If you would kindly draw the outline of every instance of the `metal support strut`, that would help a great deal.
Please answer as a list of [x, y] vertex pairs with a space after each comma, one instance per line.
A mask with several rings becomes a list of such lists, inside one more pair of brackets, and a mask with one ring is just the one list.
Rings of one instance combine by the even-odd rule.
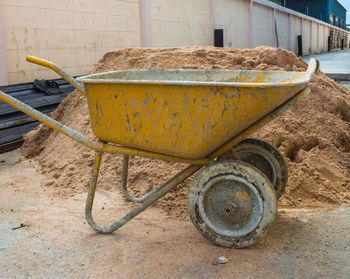
[[[89, 190], [86, 203], [85, 212], [85, 216], [88, 223], [94, 230], [100, 233], [111, 233], [121, 227], [136, 216], [147, 208], [160, 198], [162, 197], [200, 169], [203, 166], [192, 165], [183, 170], [163, 184], [146, 195], [143, 198], [142, 204], [136, 207], [124, 216], [109, 226], [101, 226], [96, 224], [92, 216], [92, 210], [99, 172], [101, 163], [102, 153], [97, 151], [95, 154], [95, 158], [90, 181]], [[127, 172], [128, 157], [127, 160], [124, 156], [122, 186], [126, 181], [127, 175], [124, 176], [124, 172]]]
[[[92, 209], [99, 171], [101, 162], [102, 155], [102, 151], [95, 151], [95, 159], [92, 172], [87, 200], [86, 203], [85, 212], [86, 220], [91, 227], [98, 232], [103, 233], [110, 233], [118, 229], [143, 211], [157, 200], [162, 197], [200, 169], [203, 165], [191, 165], [170, 179], [168, 181], [144, 196], [145, 197], [137, 198], [133, 197], [127, 190], [126, 186], [128, 166], [128, 158], [127, 154], [124, 158], [122, 173], [122, 189], [128, 200], [139, 199], [143, 199], [140, 205], [136, 207], [124, 216], [111, 225], [107, 227], [97, 225], [93, 219], [92, 214]], [[258, 121], [258, 122], [248, 128], [240, 134], [206, 157], [214, 159], [230, 149], [237, 143], [257, 130], [257, 129], [281, 114], [287, 109], [294, 104], [307, 96], [311, 91], [308, 87], [290, 99], [285, 104]]]
[[143, 196], [141, 197], [136, 197], [134, 196], [128, 191], [127, 186], [127, 181], [128, 167], [129, 157], [128, 155], [124, 155], [123, 158], [122, 173], [121, 184], [121, 188], [124, 195], [127, 200], [130, 201], [137, 203], [142, 203], [154, 193], [158, 190], [159, 187], [152, 190]]

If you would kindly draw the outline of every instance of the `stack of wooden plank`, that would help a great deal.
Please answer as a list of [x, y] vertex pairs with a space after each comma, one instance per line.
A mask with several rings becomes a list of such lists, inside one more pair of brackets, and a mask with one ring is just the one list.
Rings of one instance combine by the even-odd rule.
[[[40, 122], [21, 112], [3, 102], [0, 101], [0, 153], [2, 153], [17, 148], [23, 144], [23, 135], [38, 126]], [[60, 102], [75, 89], [63, 79], [53, 79], [59, 86], [61, 93], [53, 95], [49, 95], [35, 88], [32, 83], [27, 83], [12, 85], [0, 86], [0, 90], [21, 101], [27, 104], [33, 108], [45, 114], [49, 114], [56, 109]]]

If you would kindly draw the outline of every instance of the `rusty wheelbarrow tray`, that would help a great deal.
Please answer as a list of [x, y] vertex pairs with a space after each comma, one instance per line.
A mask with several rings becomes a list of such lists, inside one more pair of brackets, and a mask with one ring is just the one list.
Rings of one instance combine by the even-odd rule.
[[[218, 245], [228, 247], [243, 247], [253, 244], [266, 234], [275, 217], [276, 209], [276, 199], [283, 193], [287, 180], [287, 167], [282, 155], [270, 144], [262, 140], [246, 138], [310, 93], [310, 89], [305, 87], [318, 67], [318, 61], [311, 59], [307, 72], [207, 70], [171, 70], [163, 69], [114, 71], [80, 77], [76, 80], [59, 67], [51, 62], [28, 55], [28, 61], [50, 68], [63, 77], [87, 98], [93, 133], [100, 139], [96, 143], [75, 131], [0, 91], [0, 99], [96, 152], [85, 210], [86, 219], [92, 228], [101, 233], [111, 233], [119, 228], [204, 166], [207, 166], [197, 176], [189, 190], [188, 205], [191, 219], [199, 231], [206, 237]], [[102, 155], [105, 152], [124, 154], [121, 185], [124, 195], [129, 200], [141, 204], [109, 226], [101, 226], [96, 224], [92, 216], [92, 208]], [[191, 164], [165, 183], [142, 197], [134, 197], [127, 189], [128, 156], [139, 156], [163, 160]]]

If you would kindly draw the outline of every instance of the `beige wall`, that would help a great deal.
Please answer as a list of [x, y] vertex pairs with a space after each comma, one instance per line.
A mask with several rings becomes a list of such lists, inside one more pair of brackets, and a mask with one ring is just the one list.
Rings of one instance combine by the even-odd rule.
[[317, 47], [318, 43], [317, 34], [317, 24], [312, 22], [311, 23], [311, 27], [312, 31], [310, 37], [311, 35], [311, 40], [310, 44], [311, 50], [310, 48], [310, 53], [315, 53], [319, 52], [318, 48]]
[[274, 32], [272, 22], [273, 12], [271, 8], [265, 7], [261, 5], [254, 5], [253, 8], [253, 47], [260, 46], [260, 45], [271, 46], [276, 46], [273, 44], [274, 38]]
[[6, 49], [5, 45], [4, 32], [2, 14], [2, 5], [1, 0], [0, 1], [0, 85], [7, 84], [8, 78], [7, 66], [6, 57]]
[[218, 29], [224, 29], [224, 40], [225, 46], [229, 47], [233, 47], [242, 48], [248, 46], [248, 28], [249, 20], [247, 15], [248, 9], [249, 1], [245, 0], [216, 0], [215, 17], [216, 22], [215, 27]]
[[303, 42], [303, 54], [308, 54], [310, 50], [310, 21], [306, 20], [303, 20], [303, 30], [302, 34]]
[[297, 36], [303, 31], [303, 55], [326, 51], [328, 47], [327, 40], [330, 28], [327, 24], [284, 8], [265, 0], [100, 0], [0, 0], [0, 21], [0, 65], [0, 83], [5, 85], [6, 75], [10, 84], [31, 81], [36, 78], [57, 78], [56, 73], [25, 61], [25, 56], [29, 54], [53, 61], [73, 75], [86, 74], [105, 52], [120, 48], [142, 46], [165, 47], [192, 45], [213, 45], [213, 28], [224, 29], [224, 47], [277, 46], [274, 20], [276, 21], [279, 46], [297, 53]]
[[150, 0], [151, 8], [151, 14], [152, 46], [157, 47], [179, 46], [198, 45], [208, 45], [209, 41], [209, 0]]
[[[303, 19], [301, 24], [301, 17], [294, 15], [290, 15], [290, 20], [287, 12], [277, 10], [272, 7], [267, 6], [254, 2], [252, 12], [252, 47], [263, 45], [270, 46], [277, 46], [277, 38], [278, 37], [278, 46], [297, 53], [297, 36], [301, 34], [302, 28], [303, 44], [303, 54], [305, 55], [327, 51], [327, 39], [329, 32], [329, 27], [317, 21], [311, 23], [311, 19]], [[249, 15], [248, 10], [249, 0], [216, 0], [217, 5], [216, 14], [216, 28], [220, 28], [224, 29], [224, 43], [225, 47], [248, 47], [249, 28], [248, 24], [249, 20]], [[273, 18], [276, 20], [277, 32], [277, 37], [275, 36], [275, 26]]]
[[[86, 74], [92, 67], [106, 52], [120, 48], [147, 45], [158, 47], [192, 45], [208, 45], [210, 40], [209, 15], [209, 0], [143, 0], [141, 6], [138, 0], [2, 0], [3, 15], [6, 58], [7, 58], [8, 83], [18, 83], [32, 80], [36, 78], [54, 78], [58, 76], [51, 71], [29, 63], [25, 61], [25, 56], [29, 54], [53, 61], [65, 69], [72, 75]], [[151, 24], [151, 28], [147, 29], [150, 34], [147, 43], [141, 42], [140, 25], [140, 8], [144, 12], [149, 13], [149, 17], [144, 17], [144, 24]]]
[[324, 40], [323, 44], [324, 42], [323, 50], [324, 52], [328, 51], [328, 37], [330, 32], [330, 28], [326, 26], [324, 26]]
[[323, 52], [327, 51], [327, 45], [326, 41], [328, 36], [328, 32], [325, 26], [321, 25], [319, 25], [319, 51], [320, 53]]
[[51, 71], [29, 63], [25, 61], [25, 56], [29, 54], [53, 61], [64, 68], [70, 73], [74, 75], [84, 74], [91, 70], [92, 66], [100, 59], [105, 52], [118, 48], [129, 46], [139, 46], [140, 40], [138, 5], [138, 0], [131, 1], [103, 0], [2, 0], [3, 20], [9, 83], [17, 83], [32, 80], [36, 78], [54, 78], [58, 76]]
[[297, 36], [300, 35], [301, 35], [301, 19], [298, 17], [292, 15], [291, 18], [291, 49], [289, 49], [295, 53], [297, 53], [298, 50], [297, 45]]
[[286, 49], [289, 49], [288, 42], [289, 38], [288, 20], [288, 14], [283, 13], [278, 11], [276, 11], [276, 17], [277, 30], [279, 47]]

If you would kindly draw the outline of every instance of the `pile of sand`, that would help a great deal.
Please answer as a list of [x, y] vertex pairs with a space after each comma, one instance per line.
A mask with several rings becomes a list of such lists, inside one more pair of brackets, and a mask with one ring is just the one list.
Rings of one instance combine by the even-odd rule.
[[[309, 97], [266, 126], [255, 135], [267, 139], [277, 146], [287, 159], [289, 168], [289, 182], [285, 193], [280, 202], [281, 206], [296, 207], [308, 207], [350, 203], [350, 182], [348, 175], [350, 164], [350, 92], [319, 71], [313, 78], [309, 85], [313, 92]], [[121, 69], [152, 68], [208, 68], [306, 71], [307, 64], [287, 50], [265, 47], [260, 47], [253, 49], [231, 49], [208, 47], [184, 47], [182, 48], [130, 48], [107, 53], [95, 67], [92, 73]], [[93, 161], [93, 152], [74, 142], [70, 139], [42, 125], [38, 129], [26, 135], [22, 151], [28, 157], [35, 157], [42, 167], [42, 172], [49, 178], [43, 187], [53, 187], [58, 195], [70, 195], [87, 191], [90, 172]], [[170, 163], [142, 158], [131, 158], [128, 183], [135, 193], [143, 194], [172, 176], [185, 166], [179, 163]], [[86, 100], [81, 94], [75, 92], [66, 98], [52, 115], [55, 119], [94, 139], [91, 131]], [[114, 191], [119, 188], [121, 169], [121, 156], [106, 153], [104, 157], [98, 189]], [[160, 206], [172, 215], [182, 217], [187, 216], [186, 207], [187, 188], [192, 180], [189, 179], [174, 191], [157, 202], [156, 206]]]

